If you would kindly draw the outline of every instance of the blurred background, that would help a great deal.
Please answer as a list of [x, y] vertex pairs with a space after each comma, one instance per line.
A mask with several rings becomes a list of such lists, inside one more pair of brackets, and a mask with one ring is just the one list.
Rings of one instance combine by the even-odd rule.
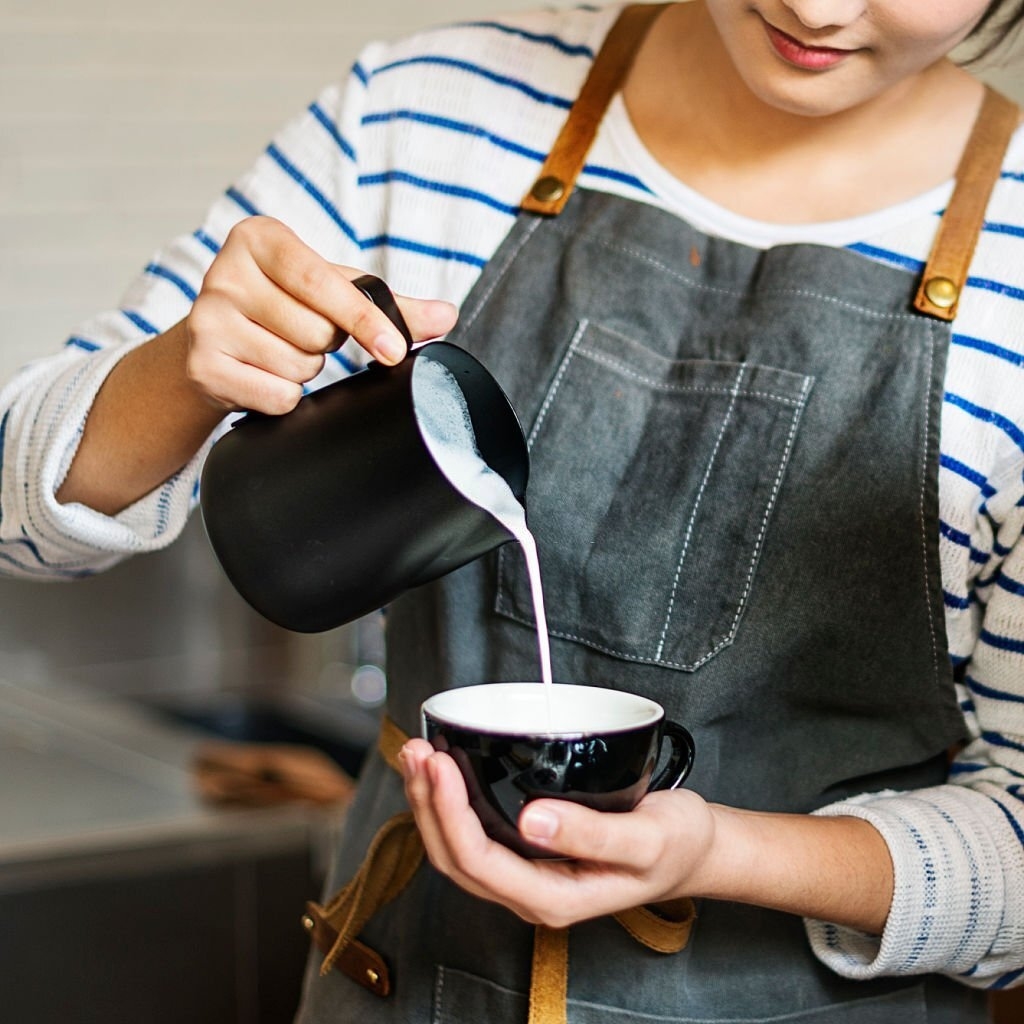
[[[212, 740], [302, 743], [324, 752], [342, 773], [356, 775], [386, 690], [379, 624], [374, 618], [312, 638], [283, 632], [252, 613], [228, 586], [212, 560], [197, 517], [173, 548], [73, 585], [0, 581], [0, 1016], [6, 1024], [127, 1020], [231, 1024], [283, 1024], [293, 1016], [306, 945], [299, 922], [303, 900], [318, 897], [330, 838], [343, 821], [344, 801], [238, 800], [235, 806], [214, 805], [197, 796], [194, 763], [197, 746]], [[144, 5], [123, 0], [0, 0], [0, 382], [28, 360], [58, 349], [78, 321], [117, 304], [122, 289], [164, 240], [198, 225], [207, 205], [259, 153], [273, 132], [346, 69], [364, 43], [433, 23], [534, 6], [527, 0], [377, 0], [368, 8], [334, 0], [179, 0], [173, 5]], [[1011, 53], [982, 68], [982, 76], [1024, 100], [1024, 69]]]

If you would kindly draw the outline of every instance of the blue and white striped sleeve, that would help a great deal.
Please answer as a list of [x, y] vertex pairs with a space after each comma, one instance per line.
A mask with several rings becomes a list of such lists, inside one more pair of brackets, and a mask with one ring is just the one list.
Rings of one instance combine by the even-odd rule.
[[995, 548], [1005, 554], [993, 576], [984, 582], [989, 593], [974, 650], [967, 664], [961, 696], [968, 719], [975, 723], [974, 737], [952, 762], [947, 784], [914, 792], [875, 794], [825, 808], [819, 814], [860, 816], [872, 823], [887, 841], [894, 865], [895, 891], [887, 924], [880, 938], [819, 921], [805, 922], [815, 955], [838, 973], [853, 978], [940, 972], [973, 987], [999, 989], [1024, 983], [1024, 538], [1024, 507], [1018, 502], [993, 536]]
[[[212, 205], [202, 226], [158, 252], [124, 294], [120, 308], [98, 315], [77, 329], [60, 352], [25, 366], [0, 391], [0, 574], [41, 579], [71, 578], [104, 570], [129, 554], [159, 549], [177, 537], [197, 499], [199, 473], [210, 441], [179, 473], [115, 517], [105, 516], [80, 504], [58, 504], [55, 495], [73, 459], [95, 396], [117, 362], [133, 349], [174, 325], [188, 313], [208, 268], [233, 225], [249, 215], [266, 214], [287, 223], [305, 241], [335, 263], [354, 263], [359, 252], [350, 212], [359, 179], [355, 164], [356, 140], [345, 136], [348, 127], [359, 128], [366, 79], [357, 65], [346, 84], [330, 88], [278, 134], [249, 170]], [[340, 352], [325, 370], [325, 380], [351, 369], [351, 358]]]

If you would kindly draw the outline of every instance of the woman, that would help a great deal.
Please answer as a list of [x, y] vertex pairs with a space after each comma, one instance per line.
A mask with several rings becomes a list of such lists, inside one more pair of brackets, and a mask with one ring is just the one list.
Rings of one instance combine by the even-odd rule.
[[[82, 330], [62, 356], [29, 368], [4, 391], [3, 556], [27, 573], [76, 573], [165, 542], [182, 526], [210, 435], [230, 410], [288, 411], [308, 381], [341, 373], [367, 354], [393, 362], [393, 327], [347, 282], [363, 270], [381, 275], [402, 293], [441, 297], [401, 303], [417, 339], [450, 335], [479, 355], [506, 388], [531, 434], [530, 518], [541, 552], [558, 679], [618, 686], [652, 695], [696, 735], [698, 760], [686, 791], [651, 795], [631, 815], [605, 816], [546, 801], [524, 811], [521, 831], [573, 861], [523, 862], [482, 835], [452, 762], [415, 739], [401, 749], [402, 780], [381, 756], [368, 763], [331, 883], [341, 887], [357, 870], [377, 828], [410, 805], [429, 859], [329, 962], [371, 978], [364, 989], [336, 970], [309, 980], [302, 1020], [514, 1020], [563, 1012], [565, 983], [569, 1020], [984, 1020], [983, 988], [1013, 984], [1024, 971], [1021, 804], [1024, 615], [1023, 344], [1017, 318], [1023, 159], [1013, 110], [983, 102], [983, 87], [945, 57], [981, 23], [1019, 22], [1017, 5], [884, 0], [698, 0], [638, 16], [608, 75], [622, 74], [577, 183], [544, 162], [619, 10], [553, 12], [444, 29], [363, 54], [344, 90], [329, 89], [214, 209], [203, 228], [156, 259], [119, 310]], [[389, 718], [414, 734], [420, 700], [438, 689], [531, 672], [537, 643], [519, 568], [505, 551], [399, 600], [389, 611]], [[923, 273], [943, 209], [976, 192], [974, 152], [994, 161], [992, 198], [980, 233], [943, 228], [968, 276]], [[668, 923], [683, 899], [698, 898], [697, 920], [679, 919], [682, 950], [654, 953], [607, 916], [645, 904]], [[389, 970], [390, 995], [374, 991]]]

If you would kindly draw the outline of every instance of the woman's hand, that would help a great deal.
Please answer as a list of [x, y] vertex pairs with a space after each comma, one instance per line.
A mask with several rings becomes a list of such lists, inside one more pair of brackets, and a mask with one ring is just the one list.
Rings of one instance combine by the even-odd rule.
[[[108, 515], [117, 514], [175, 473], [196, 453], [228, 411], [247, 410], [283, 415], [297, 405], [305, 384], [321, 371], [327, 353], [338, 348], [349, 335], [380, 361], [393, 364], [405, 354], [405, 341], [388, 319], [351, 281], [362, 271], [332, 265], [307, 246], [288, 227], [271, 218], [254, 217], [235, 225], [208, 271], [188, 317], [121, 358], [100, 389], [70, 468], [56, 495], [60, 503], [81, 503]], [[456, 309], [445, 301], [396, 298], [414, 339], [421, 342], [447, 332], [456, 322]]]
[[[302, 386], [320, 373], [327, 353], [337, 349], [350, 335], [375, 358], [390, 365], [401, 360], [407, 348], [402, 336], [382, 311], [349, 282], [363, 272], [331, 264], [302, 242], [290, 228], [269, 217], [251, 217], [234, 226], [209, 270], [185, 323], [188, 343], [185, 374], [197, 389], [221, 411], [250, 410], [279, 415], [292, 410], [302, 396]], [[397, 299], [414, 339], [420, 342], [445, 333], [455, 324], [456, 309], [446, 301]]]
[[652, 792], [630, 813], [601, 813], [568, 801], [538, 800], [528, 804], [519, 818], [520, 833], [534, 844], [573, 859], [562, 861], [526, 860], [487, 837], [469, 802], [463, 778], [455, 762], [423, 740], [410, 740], [401, 753], [407, 795], [432, 865], [461, 887], [482, 898], [502, 904], [530, 923], [560, 928], [582, 920], [687, 894], [714, 844], [715, 818], [709, 805], [693, 791]]
[[469, 801], [462, 775], [453, 759], [419, 738], [406, 743], [400, 755], [407, 796], [432, 865], [464, 889], [482, 898], [502, 904], [527, 921], [556, 927], [634, 907], [686, 896], [733, 900], [845, 925], [878, 935], [885, 926], [893, 893], [893, 867], [885, 840], [871, 824], [859, 818], [756, 812], [709, 804], [691, 790], [653, 791], [630, 813], [600, 813], [567, 801], [539, 800], [529, 803], [520, 814], [519, 830], [530, 842], [573, 859], [562, 861], [526, 860], [487, 837]]

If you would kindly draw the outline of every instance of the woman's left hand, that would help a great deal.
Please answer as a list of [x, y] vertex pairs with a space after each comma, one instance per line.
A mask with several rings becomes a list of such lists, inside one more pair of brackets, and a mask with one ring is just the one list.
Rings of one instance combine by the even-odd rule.
[[528, 804], [519, 817], [519, 831], [532, 843], [571, 860], [527, 860], [487, 836], [469, 802], [464, 780], [455, 762], [422, 739], [407, 741], [400, 756], [408, 799], [432, 865], [458, 885], [478, 897], [504, 905], [529, 923], [559, 928], [587, 919], [698, 892], [700, 875], [707, 862], [715, 836], [714, 810], [698, 795], [688, 790], [651, 792], [629, 813], [602, 813], [568, 801], [539, 799]]

